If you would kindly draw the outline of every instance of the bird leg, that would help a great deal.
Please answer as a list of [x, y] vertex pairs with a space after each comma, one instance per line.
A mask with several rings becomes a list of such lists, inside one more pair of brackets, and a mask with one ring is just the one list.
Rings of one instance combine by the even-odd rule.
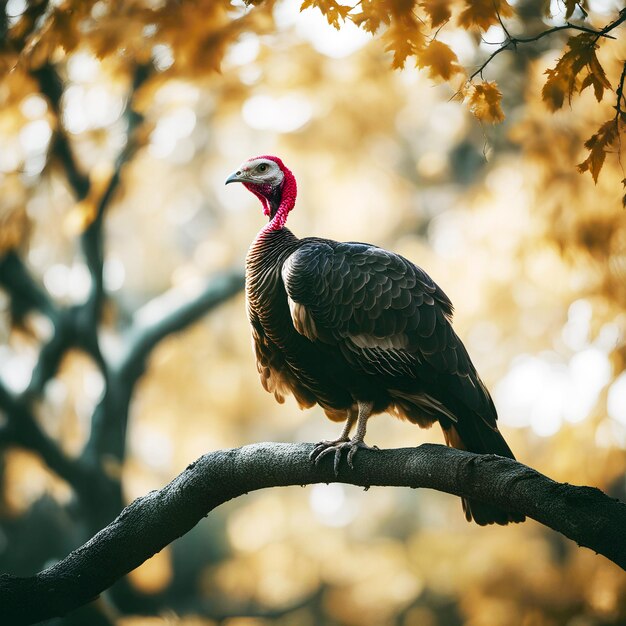
[[334, 452], [334, 473], [338, 476], [339, 465], [343, 449], [348, 449], [347, 461], [350, 468], [354, 469], [352, 460], [358, 448], [378, 450], [376, 446], [371, 447], [364, 443], [364, 437], [366, 433], [367, 421], [371, 414], [373, 407], [373, 402], [359, 402], [358, 405], [357, 430], [353, 438], [349, 440], [349, 434], [355, 420], [353, 411], [349, 415], [346, 424], [340, 436], [337, 440], [323, 441], [316, 445], [310, 456], [311, 460], [317, 465], [322, 457], [330, 453]]

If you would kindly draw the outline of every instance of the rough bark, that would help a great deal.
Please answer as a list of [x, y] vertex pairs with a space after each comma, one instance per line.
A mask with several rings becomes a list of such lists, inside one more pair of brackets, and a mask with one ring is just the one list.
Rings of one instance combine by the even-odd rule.
[[332, 460], [328, 459], [316, 466], [309, 461], [311, 444], [263, 443], [205, 454], [166, 486], [134, 501], [110, 524], [60, 562], [32, 577], [20, 578], [5, 574], [0, 577], [0, 603], [3, 618], [12, 624], [30, 624], [43, 619], [62, 615], [91, 600], [117, 580], [190, 529], [213, 509], [226, 501], [255, 490], [271, 487], [329, 482], [339, 482], [366, 487], [379, 486], [425, 487], [492, 503], [524, 514], [603, 555], [626, 570], [626, 504], [611, 498], [596, 488], [559, 483], [516, 461], [493, 455], [480, 455], [432, 444], [396, 450], [359, 451], [352, 471], [343, 462], [337, 477], [333, 474]]

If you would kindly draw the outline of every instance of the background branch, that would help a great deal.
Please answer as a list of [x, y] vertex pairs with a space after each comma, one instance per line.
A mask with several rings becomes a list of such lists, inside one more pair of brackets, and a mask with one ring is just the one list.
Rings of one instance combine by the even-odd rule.
[[25, 624], [65, 613], [89, 601], [195, 525], [214, 508], [229, 500], [252, 491], [269, 487], [338, 482], [366, 487], [383, 486], [424, 487], [488, 502], [527, 515], [626, 568], [626, 541], [623, 530], [626, 525], [626, 505], [607, 496], [598, 489], [559, 483], [518, 462], [494, 455], [479, 455], [434, 444], [425, 444], [415, 448], [360, 452], [356, 457], [354, 470], [349, 470], [343, 462], [338, 477], [334, 476], [331, 459], [316, 466], [309, 461], [312, 444], [263, 443], [205, 454], [166, 486], [134, 501], [111, 523], [81, 547], [53, 566], [28, 579], [0, 575], [0, 607], [13, 624]]
[[[151, 65], [138, 65], [134, 71], [131, 88], [126, 101], [126, 106], [122, 116], [127, 122], [126, 144], [116, 159], [113, 173], [104, 192], [97, 204], [95, 217], [82, 234], [81, 239], [82, 250], [91, 276], [92, 286], [85, 305], [86, 313], [85, 328], [93, 329], [97, 327], [105, 296], [103, 276], [104, 256], [103, 229], [104, 215], [121, 182], [121, 174], [124, 167], [133, 157], [138, 147], [135, 131], [144, 118], [132, 108], [132, 103], [135, 93], [151, 74]], [[91, 338], [95, 343], [94, 348], [99, 355], [96, 334]]]
[[[154, 305], [154, 301], [149, 302], [135, 314], [135, 323], [130, 333], [129, 347], [122, 361], [120, 368], [128, 378], [135, 380], [143, 373], [146, 359], [159, 342], [167, 336], [184, 328], [201, 318], [205, 314], [243, 289], [244, 283], [244, 276], [242, 271], [238, 270], [212, 277], [196, 295], [182, 302], [177, 290], [173, 290], [162, 295], [157, 298], [165, 309], [161, 316], [147, 324], [141, 322], [142, 312], [147, 310]], [[167, 301], [176, 301], [175, 307], [167, 306]]]
[[[125, 343], [129, 346], [119, 361], [109, 368], [107, 389], [93, 416], [91, 434], [83, 454], [84, 458], [94, 458], [107, 454], [120, 461], [125, 457], [127, 420], [130, 402], [137, 382], [145, 372], [146, 361], [154, 348], [166, 337], [187, 327], [243, 289], [244, 277], [242, 271], [232, 271], [210, 278], [197, 294], [187, 299], [182, 298], [179, 289], [173, 289], [149, 302], [135, 314], [135, 320]], [[163, 311], [157, 318], [145, 323], [140, 320], [152, 306]]]
[[0, 285], [11, 294], [13, 310], [18, 319], [33, 309], [41, 312], [48, 316], [53, 322], [59, 317], [59, 311], [47, 292], [37, 284], [16, 252], [13, 249], [0, 258]]
[[0, 408], [5, 413], [7, 420], [6, 440], [38, 453], [50, 468], [71, 485], [79, 492], [88, 493], [90, 477], [86, 475], [82, 468], [77, 462], [66, 455], [52, 438], [47, 435], [40, 427], [36, 419], [25, 402], [12, 396], [6, 388], [0, 382]]

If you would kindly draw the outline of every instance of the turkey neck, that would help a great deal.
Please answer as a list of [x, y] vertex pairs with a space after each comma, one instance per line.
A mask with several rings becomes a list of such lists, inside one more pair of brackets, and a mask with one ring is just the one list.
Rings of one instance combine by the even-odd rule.
[[300, 240], [287, 228], [272, 230], [265, 228], [257, 236], [251, 245], [246, 260], [246, 290], [249, 302], [253, 309], [264, 308], [264, 304], [278, 295], [277, 290], [284, 292], [281, 275], [282, 266], [286, 258], [298, 247]]
[[264, 229], [257, 236], [250, 247], [246, 260], [246, 291], [248, 314], [253, 326], [259, 322], [264, 331], [279, 345], [283, 345], [285, 340], [285, 332], [289, 325], [290, 317], [285, 290], [282, 280], [281, 272], [284, 261], [298, 246], [301, 241], [286, 228], [275, 230]]
[[270, 230], [263, 228], [251, 244], [246, 260], [246, 274], [250, 276], [257, 273], [265, 274], [270, 270], [278, 267], [279, 272], [283, 262], [287, 255], [294, 251], [297, 248], [300, 241], [289, 229], [283, 228], [276, 230]]

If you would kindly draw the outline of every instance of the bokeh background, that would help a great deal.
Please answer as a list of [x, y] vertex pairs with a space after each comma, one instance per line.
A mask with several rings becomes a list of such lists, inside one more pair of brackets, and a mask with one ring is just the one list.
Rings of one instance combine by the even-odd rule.
[[[368, 241], [401, 253], [428, 271], [456, 304], [455, 326], [494, 397], [503, 433], [521, 461], [559, 481], [595, 486], [626, 500], [626, 215], [621, 203], [623, 171], [618, 149], [608, 155], [597, 183], [575, 168], [587, 155], [583, 144], [614, 111], [615, 93], [608, 90], [599, 104], [589, 89], [554, 114], [540, 98], [546, 74], [562, 53], [567, 34], [558, 34], [498, 55], [483, 73], [502, 90], [505, 121], [497, 126], [475, 120], [450, 84], [433, 81], [425, 69], [392, 70], [385, 42], [347, 22], [336, 31], [319, 11], [292, 0], [259, 2], [127, 0], [32, 2], [10, 0], [2, 8], [0, 108], [0, 252], [5, 273], [0, 294], [0, 446], [0, 571], [29, 576], [66, 555], [116, 514], [114, 505], [94, 516], [93, 506], [30, 437], [15, 435], [16, 406], [25, 409], [65, 460], [90, 463], [109, 481], [121, 481], [120, 505], [163, 485], [204, 452], [261, 441], [314, 441], [335, 436], [338, 429], [317, 408], [302, 413], [290, 398], [281, 406], [260, 387], [252, 354], [243, 296], [238, 287], [247, 247], [265, 220], [256, 199], [242, 188], [224, 187], [224, 179], [246, 158], [260, 154], [279, 154], [297, 177], [300, 197], [288, 224], [297, 235]], [[403, 626], [594, 625], [626, 624], [626, 576], [617, 566], [531, 520], [520, 526], [482, 528], [465, 523], [458, 498], [434, 492], [330, 484], [253, 493], [219, 508], [193, 530], [147, 562], [93, 606], [53, 624], [285, 626], [374, 624]], [[34, 305], [6, 278], [9, 265], [27, 270], [58, 309], [79, 309], [90, 296], [94, 266], [84, 254], [96, 224], [104, 241], [103, 301], [96, 339], [102, 354], [78, 340], [46, 374], [37, 364], [54, 331], [44, 307]], [[94, 457], [94, 414], [116, 412], [106, 390], [126, 383], [113, 375], [135, 340], [210, 289], [224, 290], [217, 304], [163, 331], [146, 352], [127, 400], [128, 422], [117, 420], [118, 442]], [[506, 35], [498, 24], [481, 34], [449, 23], [438, 33], [471, 72]], [[444, 441], [438, 429], [424, 431], [382, 414], [369, 422], [368, 442], [385, 448]], [[563, 4], [518, 0], [508, 27], [517, 33], [534, 32], [565, 22]], [[626, 53], [623, 27], [597, 51], [613, 87], [618, 83]], [[588, 0], [589, 21], [601, 26], [614, 19], [622, 3], [610, 0]]]

